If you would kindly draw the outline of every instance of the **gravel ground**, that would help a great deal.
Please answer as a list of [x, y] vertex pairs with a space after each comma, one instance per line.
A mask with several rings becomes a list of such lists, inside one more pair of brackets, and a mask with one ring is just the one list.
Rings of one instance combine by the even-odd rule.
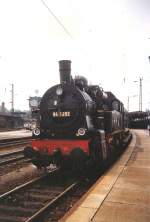
[[24, 160], [20, 160], [16, 162], [15, 162], [0, 166], [0, 178], [4, 175], [5, 175], [12, 172], [13, 171], [19, 171], [21, 168], [26, 167], [30, 164], [31, 164], [31, 160], [29, 163], [29, 159], [22, 159]]
[[11, 189], [15, 188], [15, 187], [20, 185], [26, 182], [30, 181], [30, 180], [42, 175], [45, 173], [44, 169], [39, 170], [38, 171], [36, 167], [31, 164], [28, 163], [26, 166], [16, 169], [12, 171], [1, 176], [0, 177], [0, 194], [4, 194], [2, 193], [9, 191]]

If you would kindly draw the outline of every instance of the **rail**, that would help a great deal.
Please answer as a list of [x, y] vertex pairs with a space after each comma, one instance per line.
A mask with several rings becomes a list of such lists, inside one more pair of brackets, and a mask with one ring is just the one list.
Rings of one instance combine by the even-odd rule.
[[60, 202], [62, 198], [68, 194], [78, 185], [78, 181], [72, 180], [68, 182], [64, 182], [64, 181], [59, 174], [59, 169], [55, 169], [48, 174], [33, 180], [20, 186], [19, 186], [12, 190], [0, 196], [0, 222], [6, 221], [17, 222], [35, 222], [40, 221], [41, 216], [45, 215], [48, 209], [49, 210], [59, 202]]
[[21, 150], [12, 152], [8, 152], [3, 154], [0, 154], [0, 166], [1, 166], [11, 163], [16, 162], [23, 159], [27, 159], [24, 157], [23, 150], [22, 148]]
[[31, 137], [27, 137], [29, 138], [16, 138], [10, 139], [0, 140], [0, 148], [5, 147], [7, 147], [17, 145], [22, 145], [27, 144], [31, 142]]

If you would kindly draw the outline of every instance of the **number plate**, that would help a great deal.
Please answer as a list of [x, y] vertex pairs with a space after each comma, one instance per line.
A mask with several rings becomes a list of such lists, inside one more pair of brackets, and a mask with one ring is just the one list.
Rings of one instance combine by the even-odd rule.
[[71, 115], [72, 114], [68, 111], [64, 112], [53, 112], [52, 115], [54, 117], [70, 117]]

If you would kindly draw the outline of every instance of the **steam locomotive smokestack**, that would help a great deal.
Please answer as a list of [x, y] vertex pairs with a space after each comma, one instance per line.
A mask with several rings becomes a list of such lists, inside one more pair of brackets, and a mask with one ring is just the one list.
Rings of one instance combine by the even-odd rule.
[[59, 65], [60, 79], [60, 83], [63, 84], [61, 83], [66, 83], [70, 84], [71, 82], [71, 61], [69, 60], [61, 60], [60, 62], [59, 60]]

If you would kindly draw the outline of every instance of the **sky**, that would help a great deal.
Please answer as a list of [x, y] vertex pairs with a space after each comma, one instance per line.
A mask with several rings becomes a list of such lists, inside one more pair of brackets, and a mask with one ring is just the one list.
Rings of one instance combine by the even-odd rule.
[[106, 91], [111, 91], [123, 102], [127, 109], [127, 101], [129, 97], [129, 111], [139, 110], [139, 77], [143, 78], [142, 82], [143, 90], [143, 110], [150, 109], [150, 91], [149, 87], [150, 81], [150, 64], [148, 57], [150, 54], [150, 0], [92, 0], [75, 0], [65, 0], [61, 1], [57, 0], [0, 0], [0, 98], [0, 104], [4, 101], [9, 110], [11, 107], [11, 84], [14, 84], [14, 90], [15, 94], [14, 103], [14, 108], [23, 110], [29, 108], [28, 103], [29, 96], [42, 96], [47, 89], [55, 84], [59, 83], [59, 71], [58, 60], [68, 59], [72, 61], [72, 76], [79, 75], [84, 75], [88, 79], [89, 83], [98, 84]]

